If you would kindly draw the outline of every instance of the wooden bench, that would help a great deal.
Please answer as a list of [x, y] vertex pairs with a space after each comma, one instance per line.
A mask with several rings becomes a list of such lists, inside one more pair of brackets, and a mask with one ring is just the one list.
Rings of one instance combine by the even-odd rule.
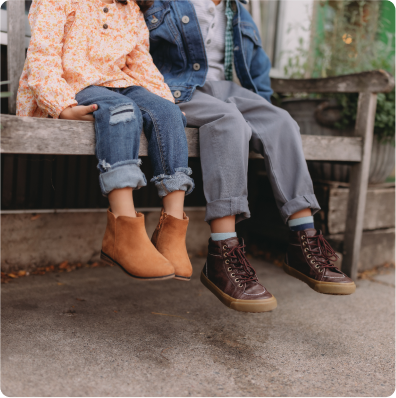
[[[365, 206], [377, 97], [377, 93], [391, 91], [394, 87], [394, 79], [389, 73], [379, 70], [322, 79], [272, 79], [272, 89], [278, 93], [360, 93], [354, 137], [345, 137], [302, 135], [302, 142], [306, 160], [351, 162], [350, 192], [348, 203], [342, 270], [352, 277], [356, 279], [363, 226], [363, 217]], [[26, 154], [49, 154], [90, 155], [94, 154], [95, 137], [93, 123], [89, 122], [18, 117], [11, 115], [1, 115], [1, 153]], [[8, 80], [12, 81], [10, 89], [14, 94], [9, 100], [10, 113], [15, 113], [15, 103], [18, 81], [23, 67], [24, 57], [24, 19], [20, 1], [10, 0], [8, 4], [8, 43], [12, 48], [8, 52]], [[190, 157], [199, 157], [199, 135], [197, 129], [187, 128], [186, 132]], [[147, 142], [142, 134], [139, 156], [147, 156]]]

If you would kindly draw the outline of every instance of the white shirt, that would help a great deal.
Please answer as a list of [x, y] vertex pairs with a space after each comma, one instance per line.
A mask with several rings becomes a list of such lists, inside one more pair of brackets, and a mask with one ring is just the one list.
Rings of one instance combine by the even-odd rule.
[[225, 13], [225, 0], [222, 0], [216, 7], [212, 0], [190, 0], [193, 5], [194, 5], [200, 26], [206, 50], [208, 65], [207, 81], [218, 81], [225, 80], [224, 68], [225, 52], [225, 36], [227, 19]]

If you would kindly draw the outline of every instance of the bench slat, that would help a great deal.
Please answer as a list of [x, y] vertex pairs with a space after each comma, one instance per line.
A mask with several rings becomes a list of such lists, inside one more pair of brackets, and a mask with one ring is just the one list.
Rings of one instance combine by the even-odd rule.
[[324, 78], [302, 79], [293, 79], [271, 78], [271, 86], [275, 93], [347, 93], [370, 92], [376, 93], [383, 92], [389, 92], [393, 90], [395, 85], [395, 79], [391, 74], [383, 70], [370, 71], [353, 74]]
[[[11, 115], [1, 115], [1, 144], [0, 153], [36, 154], [91, 155], [95, 153], [94, 149], [95, 141], [94, 127], [92, 122], [24, 117], [18, 117]], [[340, 161], [359, 162], [361, 158], [362, 148], [362, 139], [355, 137], [344, 137], [301, 135], [306, 160]], [[186, 128], [189, 153], [189, 157], [199, 157], [199, 140], [198, 129], [192, 128]], [[147, 140], [142, 133], [139, 156], [147, 156]], [[253, 158], [262, 156], [255, 154], [250, 154]]]

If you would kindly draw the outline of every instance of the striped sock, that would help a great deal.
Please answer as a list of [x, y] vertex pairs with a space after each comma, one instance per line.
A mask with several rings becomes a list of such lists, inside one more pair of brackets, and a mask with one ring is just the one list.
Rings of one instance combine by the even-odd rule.
[[231, 232], [227, 233], [211, 233], [211, 237], [212, 241], [219, 241], [229, 239], [227, 238], [237, 237], [237, 236], [236, 232]]
[[291, 231], [299, 231], [304, 230], [310, 228], [314, 228], [314, 221], [313, 216], [306, 216], [308, 217], [304, 217], [290, 220], [288, 222], [289, 227]]

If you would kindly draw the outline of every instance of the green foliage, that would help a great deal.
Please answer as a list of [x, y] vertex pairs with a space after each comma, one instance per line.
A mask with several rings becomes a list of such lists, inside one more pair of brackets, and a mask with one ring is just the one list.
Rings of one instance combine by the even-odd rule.
[[[310, 29], [311, 33], [311, 44], [308, 49], [301, 37], [298, 46], [288, 59], [287, 64], [284, 68], [285, 76], [292, 78], [325, 77], [356, 73], [369, 70], [382, 69], [395, 75], [395, 35], [388, 33], [387, 40], [380, 39], [379, 32], [384, 22], [379, 18], [381, 2], [364, 0], [327, 0], [315, 3]], [[378, 94], [377, 111], [375, 121], [374, 134], [381, 140], [389, 139], [394, 142], [395, 136], [395, 92]], [[335, 127], [343, 128], [355, 125], [356, 117], [358, 94], [338, 94], [334, 96], [342, 107], [342, 121]], [[317, 31], [317, 19], [319, 15], [323, 23], [323, 32]]]

